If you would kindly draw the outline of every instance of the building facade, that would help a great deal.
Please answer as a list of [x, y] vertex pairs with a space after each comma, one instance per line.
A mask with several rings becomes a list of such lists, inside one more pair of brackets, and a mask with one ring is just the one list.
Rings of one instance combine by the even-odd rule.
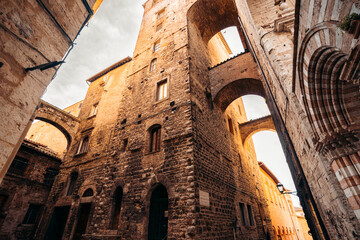
[[20, 149], [10, 167], [0, 187], [0, 238], [5, 240], [34, 239], [34, 235], [43, 212], [54, 180], [59, 171], [61, 159], [57, 157], [56, 153], [40, 143], [25, 139]]
[[[274, 235], [276, 240], [303, 240], [307, 239], [311, 240], [312, 238], [308, 233], [309, 229], [302, 210], [301, 207], [295, 207], [289, 194], [285, 194], [281, 193], [277, 187], [277, 184], [280, 183], [277, 178], [263, 162], [259, 162], [260, 171], [266, 199], [266, 203], [270, 213], [270, 216], [273, 227]], [[300, 224], [299, 216], [302, 220]]]
[[[35, 236], [39, 239], [224, 239], [275, 239], [269, 211], [265, 206], [264, 190], [250, 136], [255, 132], [266, 129], [277, 130], [314, 239], [356, 239], [360, 238], [359, 207], [359, 120], [359, 25], [356, 17], [360, 13], [358, 1], [294, 1], [216, 0], [212, 1], [200, 0], [173, 1], [167, 0], [149, 0], [144, 3], [144, 15], [133, 58], [125, 58], [89, 79], [90, 86], [78, 118], [70, 118], [77, 127], [65, 128], [72, 131], [68, 149], [46, 205], [46, 211]], [[240, 98], [248, 93], [264, 97], [272, 116], [247, 122]], [[219, 32], [232, 25], [238, 29], [245, 52], [233, 58], [225, 59], [229, 54]], [[242, 209], [246, 209], [246, 220], [242, 221]], [[346, 20], [349, 14], [353, 14], [354, 20]]]
[[0, 59], [0, 100], [1, 104], [0, 113], [3, 119], [0, 129], [0, 171], [0, 183], [19, 149], [28, 130], [34, 118], [33, 114], [43, 93], [55, 74], [58, 68], [73, 46], [74, 41], [82, 29], [101, 4], [102, 0], [66, 1], [37, 1], [33, 0], [21, 1], [0, 1], [1, 12], [0, 43], [2, 47]]

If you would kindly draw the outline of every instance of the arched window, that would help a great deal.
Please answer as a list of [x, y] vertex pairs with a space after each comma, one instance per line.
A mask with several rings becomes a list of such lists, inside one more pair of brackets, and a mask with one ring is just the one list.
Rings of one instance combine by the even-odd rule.
[[150, 72], [154, 71], [155, 69], [156, 71], [156, 67], [157, 59], [156, 58], [152, 60], [150, 64]]
[[160, 151], [161, 133], [161, 126], [159, 125], [155, 125], [149, 129], [150, 135], [150, 145], [149, 152], [155, 152]]
[[90, 188], [89, 188], [83, 193], [83, 197], [88, 197], [93, 196], [93, 190]]
[[77, 154], [79, 154], [87, 152], [89, 141], [89, 136], [85, 136], [81, 141], [78, 147]]
[[168, 194], [166, 188], [162, 185], [158, 185], [154, 190], [151, 196], [150, 205], [149, 219], [148, 232], [148, 240], [162, 239], [166, 239], [167, 234], [168, 220]]
[[72, 172], [70, 176], [70, 183], [69, 183], [67, 191], [66, 196], [69, 196], [73, 194], [76, 181], [78, 177], [78, 173], [76, 172]]
[[116, 230], [118, 228], [120, 220], [121, 206], [123, 194], [123, 190], [121, 187], [117, 187], [114, 194], [114, 207], [112, 215], [111, 228], [112, 229]]

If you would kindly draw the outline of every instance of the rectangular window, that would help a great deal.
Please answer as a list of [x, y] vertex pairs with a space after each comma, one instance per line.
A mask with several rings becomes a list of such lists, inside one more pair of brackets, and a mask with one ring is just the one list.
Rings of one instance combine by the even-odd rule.
[[150, 71], [152, 71], [156, 70], [156, 65], [157, 59], [156, 58], [152, 60], [150, 64]]
[[89, 136], [84, 136], [86, 137], [83, 137], [78, 147], [78, 149], [76, 153], [77, 154], [79, 154], [87, 152], [88, 148], [89, 140]]
[[160, 151], [160, 147], [161, 131], [161, 127], [156, 127], [152, 129], [151, 128], [150, 135], [151, 133], [150, 140], [150, 152], [155, 152]]
[[0, 194], [0, 213], [2, 212], [6, 202], [9, 196], [8, 195]]
[[165, 8], [161, 10], [157, 13], [157, 19], [158, 19], [162, 18], [165, 14]]
[[90, 113], [89, 117], [95, 116], [97, 114], [98, 104], [99, 103], [97, 103], [93, 105]]
[[19, 175], [24, 175], [24, 173], [28, 165], [28, 161], [29, 160], [18, 157], [15, 157], [15, 158], [12, 163], [8, 171], [10, 173], [16, 174]]
[[30, 204], [30, 205], [23, 221], [22, 224], [35, 224], [37, 221], [39, 217], [41, 211], [42, 205], [38, 205]]
[[163, 23], [161, 23], [157, 25], [156, 30], [157, 31], [161, 30], [163, 26]]
[[244, 203], [239, 203], [241, 216], [241, 222], [243, 226], [246, 226], [246, 212]]
[[247, 205], [248, 214], [250, 226], [254, 226], [254, 221], [252, 209], [251, 205]]
[[160, 100], [166, 98], [168, 95], [168, 91], [167, 80], [164, 80], [160, 82], [157, 85], [157, 99], [155, 100]]
[[232, 120], [229, 116], [228, 118], [228, 124], [230, 133], [234, 134], [234, 129], [233, 125]]
[[158, 51], [159, 50], [161, 45], [160, 44], [160, 40], [159, 40], [155, 42], [153, 47], [153, 51], [154, 53]]
[[55, 178], [59, 172], [57, 169], [53, 169], [49, 168], [45, 170], [47, 171], [46, 172], [44, 176], [44, 184], [49, 185], [47, 186], [52, 186], [55, 179]]

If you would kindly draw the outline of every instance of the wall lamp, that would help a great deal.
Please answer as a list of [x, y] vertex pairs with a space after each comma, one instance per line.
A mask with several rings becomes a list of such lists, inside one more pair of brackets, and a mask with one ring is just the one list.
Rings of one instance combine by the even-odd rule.
[[285, 189], [282, 183], [277, 183], [277, 185], [276, 185], [278, 189], [281, 194], [290, 194], [297, 195], [297, 191], [289, 191]]

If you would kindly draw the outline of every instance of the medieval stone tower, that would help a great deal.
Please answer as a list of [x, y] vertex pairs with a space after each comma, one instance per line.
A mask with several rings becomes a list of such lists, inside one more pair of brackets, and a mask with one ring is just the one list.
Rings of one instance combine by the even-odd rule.
[[[90, 84], [78, 118], [67, 116], [72, 125], [64, 127], [69, 143], [59, 174], [56, 178], [35, 236], [39, 239], [277, 239], [263, 198], [264, 191], [260, 182], [259, 170], [250, 136], [256, 131], [270, 129], [277, 131], [290, 167], [314, 239], [360, 239], [359, 161], [359, 40], [360, 24], [358, 19], [349, 22], [349, 28], [342, 29], [339, 24], [348, 15], [360, 16], [359, 3], [354, 0], [315, 1], [229, 0], [148, 0], [144, 5], [144, 16], [133, 57], [123, 59], [87, 80]], [[272, 115], [253, 121], [247, 121], [241, 97], [248, 94], [254, 94], [264, 97]], [[232, 26], [237, 28], [245, 51], [230, 59], [228, 48], [219, 31]], [[38, 114], [46, 114], [46, 109], [39, 108]]]
[[[185, 17], [192, 2], [163, 0], [159, 1], [149, 1], [144, 4], [145, 11], [133, 58], [126, 58], [86, 81], [91, 83], [80, 113], [78, 130], [63, 163], [63, 167], [55, 181], [48, 203], [48, 208], [37, 234], [38, 238], [53, 239], [57, 237], [80, 239], [81, 235], [87, 239], [118, 237], [125, 239], [233, 239], [234, 233], [238, 237], [265, 238], [267, 234], [273, 234], [269, 218], [262, 202], [262, 188], [259, 182], [259, 170], [251, 141], [242, 141], [239, 124], [247, 121], [241, 99], [228, 106], [233, 100], [222, 99], [221, 107], [215, 106], [212, 97], [212, 88], [218, 93], [238, 72], [250, 79], [259, 79], [256, 64], [248, 51], [234, 59], [231, 64], [241, 62], [242, 68], [229, 73], [223, 80], [217, 68], [210, 69], [213, 60], [229, 57], [224, 42], [216, 39], [210, 48], [203, 41], [207, 42], [225, 26], [215, 27], [216, 32], [208, 32], [206, 40], [202, 39], [192, 19]], [[230, 6], [222, 6], [230, 10], [233, 23], [241, 31], [235, 16], [236, 10]], [[244, 223], [240, 222], [241, 211], [246, 212], [247, 218]], [[254, 80], [257, 87], [261, 87], [259, 80]], [[223, 63], [220, 67], [229, 67], [228, 63]]]

